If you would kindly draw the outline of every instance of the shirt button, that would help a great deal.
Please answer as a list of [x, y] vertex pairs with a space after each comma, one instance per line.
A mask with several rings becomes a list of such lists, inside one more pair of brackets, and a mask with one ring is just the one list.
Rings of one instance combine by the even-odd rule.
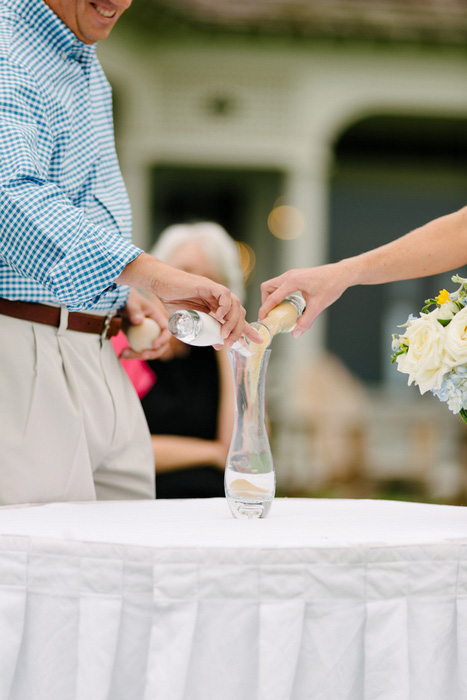
[[123, 226], [124, 222], [123, 218], [121, 217], [117, 217], [117, 223], [119, 226]]
[[61, 51], [60, 58], [64, 61], [66, 60], [68, 56], [66, 52], [64, 50], [62, 53]]

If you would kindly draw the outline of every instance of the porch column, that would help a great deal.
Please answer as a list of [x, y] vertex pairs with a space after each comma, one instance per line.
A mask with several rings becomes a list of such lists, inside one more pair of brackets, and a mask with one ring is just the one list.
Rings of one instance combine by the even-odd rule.
[[[301, 163], [296, 163], [289, 169], [284, 200], [301, 212], [305, 220], [304, 232], [296, 239], [282, 241], [281, 264], [282, 272], [291, 268], [310, 267], [326, 263], [328, 228], [328, 173], [333, 151], [317, 144], [307, 152]], [[325, 314], [323, 314], [303, 336], [297, 340], [290, 338], [276, 339], [275, 344], [280, 340], [280, 358], [274, 363], [277, 367], [276, 378], [282, 395], [287, 397], [287, 404], [293, 400], [293, 396], [287, 396], [289, 388], [296, 386], [300, 373], [300, 368], [311, 363], [323, 351], [325, 339]]]

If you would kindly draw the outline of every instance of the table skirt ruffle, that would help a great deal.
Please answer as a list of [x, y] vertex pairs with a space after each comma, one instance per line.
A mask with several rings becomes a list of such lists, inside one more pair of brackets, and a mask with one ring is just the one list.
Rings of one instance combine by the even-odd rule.
[[251, 549], [239, 548], [157, 548], [5, 535], [0, 538], [0, 700], [465, 700], [467, 696], [467, 544], [455, 542], [434, 545], [382, 546]]

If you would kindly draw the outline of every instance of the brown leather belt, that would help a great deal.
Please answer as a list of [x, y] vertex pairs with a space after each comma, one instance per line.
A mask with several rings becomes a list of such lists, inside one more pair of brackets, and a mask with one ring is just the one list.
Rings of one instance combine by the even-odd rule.
[[[61, 309], [58, 307], [54, 307], [39, 303], [20, 301], [11, 301], [0, 297], [0, 314], [32, 322], [40, 323], [52, 326], [58, 328], [60, 324], [60, 319]], [[117, 334], [120, 329], [122, 320], [119, 316], [107, 317], [79, 312], [69, 312], [68, 317], [67, 329], [70, 330], [97, 334], [109, 338]]]

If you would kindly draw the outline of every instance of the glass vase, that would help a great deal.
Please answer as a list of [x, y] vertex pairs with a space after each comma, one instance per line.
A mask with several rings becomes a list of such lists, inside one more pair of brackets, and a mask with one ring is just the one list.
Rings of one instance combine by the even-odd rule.
[[247, 357], [233, 350], [228, 351], [229, 359], [233, 375], [235, 390], [235, 419], [230, 448], [227, 459], [225, 473], [225, 492], [227, 501], [234, 517], [242, 519], [264, 518], [269, 512], [275, 493], [275, 475], [273, 461], [265, 421], [265, 386], [266, 372], [271, 350], [267, 349]]

